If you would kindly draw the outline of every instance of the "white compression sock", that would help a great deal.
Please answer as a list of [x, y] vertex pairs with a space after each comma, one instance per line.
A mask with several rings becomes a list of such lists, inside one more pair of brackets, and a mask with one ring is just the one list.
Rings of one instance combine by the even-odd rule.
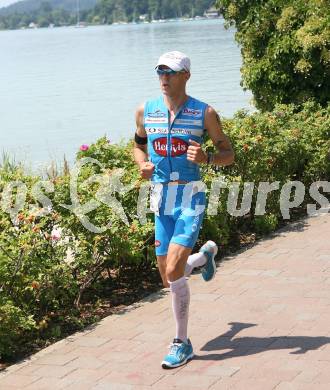
[[204, 253], [200, 252], [198, 252], [194, 254], [189, 256], [186, 264], [185, 271], [185, 276], [189, 276], [193, 270], [193, 268], [197, 267], [202, 266], [206, 263], [207, 259]]
[[185, 276], [184, 276], [172, 282], [169, 281], [171, 293], [172, 293], [172, 307], [176, 324], [176, 338], [178, 338], [185, 342], [187, 341], [187, 334], [188, 320], [190, 297], [190, 292], [188, 284]]

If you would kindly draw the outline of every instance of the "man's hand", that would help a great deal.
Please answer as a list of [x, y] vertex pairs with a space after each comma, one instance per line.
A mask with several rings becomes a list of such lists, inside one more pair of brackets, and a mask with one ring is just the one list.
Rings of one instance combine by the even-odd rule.
[[187, 160], [197, 164], [206, 163], [207, 161], [207, 157], [206, 153], [202, 150], [201, 145], [197, 142], [193, 140], [189, 140], [190, 145], [189, 146], [187, 152]]
[[154, 164], [148, 161], [144, 162], [139, 163], [139, 168], [140, 174], [143, 179], [150, 179], [152, 175], [155, 168]]

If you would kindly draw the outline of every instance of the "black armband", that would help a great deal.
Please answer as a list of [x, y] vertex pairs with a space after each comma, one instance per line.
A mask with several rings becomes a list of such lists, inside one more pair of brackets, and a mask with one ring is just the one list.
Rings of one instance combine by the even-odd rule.
[[136, 132], [135, 135], [135, 142], [140, 145], [146, 145], [147, 143], [147, 137], [143, 137], [139, 136]]

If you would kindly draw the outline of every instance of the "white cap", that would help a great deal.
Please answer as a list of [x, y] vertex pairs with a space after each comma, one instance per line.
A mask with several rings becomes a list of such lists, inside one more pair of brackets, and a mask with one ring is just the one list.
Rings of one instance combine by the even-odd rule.
[[157, 63], [156, 68], [161, 65], [165, 65], [175, 71], [179, 71], [184, 70], [190, 72], [190, 60], [184, 53], [177, 51], [171, 51], [173, 52], [168, 52], [161, 55]]

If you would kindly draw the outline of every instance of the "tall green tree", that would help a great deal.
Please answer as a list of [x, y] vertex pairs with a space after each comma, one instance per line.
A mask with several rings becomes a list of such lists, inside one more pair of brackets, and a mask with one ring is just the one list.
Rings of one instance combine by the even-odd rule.
[[311, 98], [323, 105], [329, 104], [330, 91], [330, 0], [218, 0], [216, 4], [230, 25], [235, 25], [237, 30], [236, 39], [241, 44], [243, 61], [242, 72], [242, 85], [253, 92], [256, 105], [260, 110], [271, 110], [276, 103], [289, 103], [300, 104]]

